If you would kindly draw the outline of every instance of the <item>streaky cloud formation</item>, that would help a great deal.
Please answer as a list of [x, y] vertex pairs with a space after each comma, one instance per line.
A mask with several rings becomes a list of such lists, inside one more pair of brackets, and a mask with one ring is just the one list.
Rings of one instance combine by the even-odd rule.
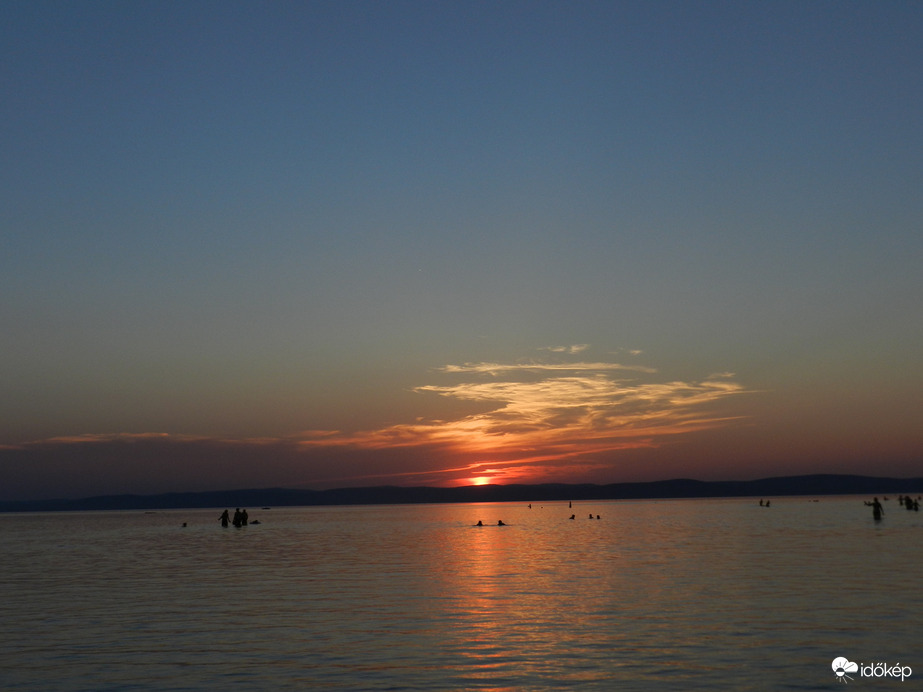
[[533, 362], [529, 363], [511, 364], [489, 363], [467, 363], [463, 365], [449, 365], [442, 368], [443, 373], [479, 373], [494, 374], [502, 372], [519, 371], [544, 371], [548, 370], [567, 371], [596, 371], [619, 370], [632, 370], [640, 372], [655, 373], [655, 369], [642, 366], [631, 366], [614, 363], [597, 362], [593, 363], [541, 363]]
[[560, 353], [575, 354], [586, 350], [590, 346], [587, 344], [574, 344], [576, 345], [564, 346], [554, 346], [546, 347], [542, 350], [547, 350], [554, 353]]
[[[525, 363], [471, 363], [443, 366], [438, 372], [456, 377], [454, 383], [420, 385], [412, 391], [483, 404], [489, 409], [453, 420], [424, 420], [349, 434], [313, 433], [304, 436], [300, 443], [304, 447], [344, 446], [365, 449], [424, 446], [437, 449], [445, 457], [471, 460], [466, 466], [446, 468], [439, 473], [443, 482], [529, 481], [548, 476], [558, 465], [600, 467], [614, 463], [610, 454], [624, 449], [657, 446], [663, 439], [728, 425], [743, 416], [718, 415], [710, 407], [723, 399], [747, 391], [727, 373], [716, 374], [697, 382], [650, 382], [616, 376], [627, 371], [643, 377], [657, 375], [656, 368], [604, 362], [535, 362]], [[548, 350], [566, 354], [579, 353], [587, 347]]]
[[590, 346], [539, 349], [546, 358], [505, 363], [496, 361], [449, 364], [430, 371], [431, 382], [410, 388], [419, 398], [419, 411], [426, 411], [436, 396], [454, 401], [464, 413], [441, 417], [417, 416], [414, 421], [352, 431], [313, 429], [282, 436], [225, 437], [159, 432], [91, 433], [52, 437], [0, 448], [0, 474], [4, 489], [13, 496], [38, 496], [47, 478], [57, 478], [69, 494], [85, 494], [265, 486], [314, 487], [365, 484], [451, 485], [520, 482], [526, 483], [616, 477], [631, 465], [620, 452], [650, 449], [685, 439], [690, 434], [729, 426], [746, 418], [737, 408], [732, 416], [719, 405], [726, 399], [748, 392], [728, 371], [693, 381], [659, 378], [655, 367], [579, 358]]
[[181, 439], [186, 440], [199, 439], [186, 435], [172, 435], [162, 432], [155, 432], [133, 433], [123, 432], [119, 433], [88, 433], [66, 436], [57, 436], [29, 444], [36, 445], [44, 445], [48, 446], [74, 444], [87, 444], [117, 442], [132, 442], [154, 440], [174, 440]]

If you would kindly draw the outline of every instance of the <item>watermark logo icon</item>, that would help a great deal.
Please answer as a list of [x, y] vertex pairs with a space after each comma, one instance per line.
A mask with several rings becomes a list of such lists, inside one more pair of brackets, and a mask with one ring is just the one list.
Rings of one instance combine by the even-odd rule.
[[849, 673], [856, 674], [863, 678], [889, 678], [903, 682], [913, 674], [910, 666], [898, 664], [891, 665], [885, 662], [872, 663], [868, 664], [851, 662], [846, 657], [838, 657], [833, 660], [831, 666], [839, 683], [846, 683], [854, 679]]
[[844, 657], [837, 657], [832, 662], [832, 668], [837, 677], [837, 681], [844, 684], [853, 679], [848, 673], [857, 673], [860, 667], [855, 662], [851, 662]]

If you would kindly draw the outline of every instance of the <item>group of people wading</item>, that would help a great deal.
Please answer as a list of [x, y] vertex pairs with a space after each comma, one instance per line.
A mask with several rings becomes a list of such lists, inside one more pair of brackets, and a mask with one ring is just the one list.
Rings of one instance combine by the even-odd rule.
[[[898, 500], [900, 505], [911, 511], [919, 511], [921, 497], [914, 499], [909, 496], [900, 495]], [[872, 507], [873, 513], [873, 517], [876, 521], [880, 521], [884, 513], [881, 503], [876, 496], [872, 502], [865, 501], [865, 505]], [[887, 501], [888, 497], [883, 498]]]
[[229, 516], [229, 512], [226, 508], [219, 518], [220, 523], [224, 527], [228, 527], [230, 521], [234, 527], [239, 527], [248, 525], [249, 521], [247, 510], [243, 509], [237, 508], [235, 512], [232, 521]]

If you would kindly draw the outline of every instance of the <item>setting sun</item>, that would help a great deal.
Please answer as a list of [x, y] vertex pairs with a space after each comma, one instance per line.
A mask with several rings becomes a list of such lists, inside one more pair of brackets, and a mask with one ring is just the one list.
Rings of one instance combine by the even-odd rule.
[[485, 485], [490, 482], [490, 478], [485, 476], [477, 476], [479, 477], [474, 477], [469, 480], [470, 485], [477, 485], [475, 486]]

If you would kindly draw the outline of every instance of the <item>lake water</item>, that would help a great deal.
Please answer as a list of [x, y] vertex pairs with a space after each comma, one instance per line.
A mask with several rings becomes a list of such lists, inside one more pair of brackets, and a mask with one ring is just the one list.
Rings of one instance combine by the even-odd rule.
[[911, 666], [910, 679], [853, 677], [854, 688], [915, 689], [923, 679], [923, 596], [919, 562], [923, 552], [923, 516], [887, 501], [884, 520], [876, 524], [860, 498], [776, 498], [768, 510], [752, 499], [573, 503], [477, 504], [248, 509], [259, 526], [221, 528], [217, 510], [23, 514], [0, 514], [3, 567], [0, 577], [0, 687], [4, 690], [393, 690], [834, 689], [838, 684], [830, 662], [839, 655], [857, 663]]

